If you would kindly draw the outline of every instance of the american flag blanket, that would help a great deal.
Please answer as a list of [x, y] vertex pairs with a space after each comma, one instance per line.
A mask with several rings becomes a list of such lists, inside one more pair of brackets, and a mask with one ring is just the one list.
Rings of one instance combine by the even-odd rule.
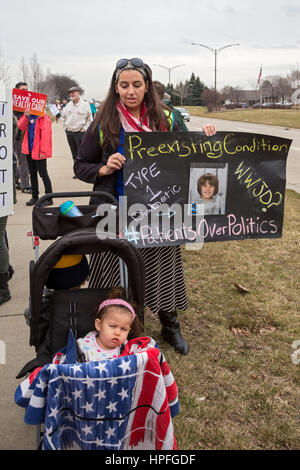
[[134, 339], [128, 342], [123, 352], [118, 358], [96, 362], [77, 363], [76, 341], [70, 333], [67, 347], [54, 356], [53, 363], [37, 369], [18, 386], [15, 395], [15, 402], [20, 406], [25, 408], [25, 422], [29, 424], [44, 424], [43, 450], [60, 450], [70, 448], [77, 448], [87, 450], [101, 450], [150, 449], [162, 450], [177, 449], [172, 420], [179, 413], [179, 406], [177, 388], [173, 375], [163, 355], [152, 338], [146, 337]]

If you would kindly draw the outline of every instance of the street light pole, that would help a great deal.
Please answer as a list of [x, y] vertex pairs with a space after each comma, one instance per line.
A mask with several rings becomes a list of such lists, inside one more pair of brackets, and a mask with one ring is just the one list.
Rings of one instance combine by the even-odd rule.
[[171, 70], [173, 70], [179, 67], [185, 66], [185, 64], [181, 64], [171, 67], [167, 67], [163, 65], [157, 64], [153, 64], [154, 66], [158, 66], [163, 68], [168, 71], [169, 77], [169, 84], [171, 84]]
[[192, 45], [197, 45], [206, 48], [212, 52], [215, 56], [215, 92], [217, 92], [217, 55], [222, 51], [227, 48], [234, 46], [238, 46], [241, 44], [231, 44], [221, 47], [217, 49], [211, 47], [203, 44], [195, 43], [193, 41]]

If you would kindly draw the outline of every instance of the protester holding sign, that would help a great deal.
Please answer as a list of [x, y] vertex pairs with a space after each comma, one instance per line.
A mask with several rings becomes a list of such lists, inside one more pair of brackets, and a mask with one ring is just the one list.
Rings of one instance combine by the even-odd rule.
[[45, 111], [46, 103], [47, 99], [47, 95], [40, 93], [29, 91], [28, 92], [27, 87], [15, 88], [13, 90], [13, 107], [14, 111], [24, 112], [27, 110], [31, 110], [31, 114], [39, 116], [43, 116]]
[[[29, 206], [35, 205], [39, 197], [38, 176], [38, 172], [43, 181], [46, 194], [52, 193], [52, 184], [47, 169], [47, 158], [52, 158], [52, 136], [51, 121], [48, 115], [39, 116], [31, 114], [30, 110], [27, 110], [18, 122], [18, 128], [22, 131], [24, 131], [24, 136], [22, 146], [22, 153], [26, 155], [29, 168], [32, 190], [32, 198], [25, 204]], [[44, 201], [42, 205], [47, 206], [53, 204], [53, 200], [49, 198]]]
[[[85, 182], [94, 184], [94, 190], [103, 190], [120, 197], [124, 194], [123, 173], [123, 166], [125, 159], [123, 155], [123, 142], [124, 132], [146, 132], [180, 130], [171, 117], [171, 112], [164, 109], [157, 94], [154, 89], [151, 69], [140, 59], [122, 59], [118, 61], [112, 77], [111, 84], [107, 97], [95, 117], [94, 122], [90, 125], [80, 146], [74, 169], [76, 176]], [[186, 340], [182, 338], [177, 317], [177, 309], [185, 310], [188, 306], [180, 246], [162, 247], [148, 248], [140, 250], [145, 262], [146, 285], [145, 292], [145, 303], [153, 312], [158, 314], [163, 326], [162, 333], [164, 339], [172, 345], [176, 351], [182, 354], [186, 354], [190, 351]], [[91, 268], [90, 287], [120, 285], [119, 270], [119, 261], [113, 254], [93, 255], [90, 264]], [[212, 136], [215, 132], [215, 126], [206, 126], [205, 131]]]
[[[15, 180], [17, 189], [21, 189], [25, 193], [31, 193], [31, 188], [29, 182], [29, 170], [27, 160], [27, 158], [21, 151], [23, 137], [23, 133], [19, 130], [18, 130], [15, 141], [14, 147], [14, 151], [18, 159], [18, 163], [15, 176]], [[18, 82], [15, 86], [16, 89], [24, 90], [28, 90], [28, 85], [24, 82]], [[13, 113], [18, 121], [23, 114], [23, 111], [14, 111]]]

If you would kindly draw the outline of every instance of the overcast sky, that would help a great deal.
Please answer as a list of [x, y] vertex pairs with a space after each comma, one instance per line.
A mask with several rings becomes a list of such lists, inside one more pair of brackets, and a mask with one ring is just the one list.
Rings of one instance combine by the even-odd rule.
[[43, 70], [70, 75], [85, 89], [87, 98], [105, 98], [117, 58], [141, 57], [152, 68], [154, 78], [167, 84], [168, 72], [154, 63], [169, 67], [184, 64], [171, 72], [171, 83], [187, 80], [193, 71], [209, 87], [214, 86], [214, 54], [201, 46], [192, 46], [191, 42], [202, 43], [215, 49], [238, 42], [241, 46], [229, 47], [217, 55], [217, 83], [218, 89], [228, 84], [241, 86], [245, 89], [252, 89], [257, 80], [261, 64], [264, 77], [274, 74], [285, 75], [300, 66], [300, 0], [216, 0], [210, 3], [199, 0], [43, 0], [1, 0], [0, 9], [1, 24], [0, 29], [0, 45], [5, 60], [10, 69], [13, 86], [19, 78], [18, 70], [21, 57], [28, 59], [36, 52]]

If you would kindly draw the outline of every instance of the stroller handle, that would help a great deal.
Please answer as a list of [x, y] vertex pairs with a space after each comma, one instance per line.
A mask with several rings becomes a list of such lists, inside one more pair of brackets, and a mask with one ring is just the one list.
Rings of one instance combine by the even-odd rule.
[[110, 193], [103, 191], [87, 191], [77, 192], [71, 191], [73, 192], [64, 192], [52, 193], [48, 193], [39, 198], [35, 205], [35, 207], [40, 207], [42, 202], [47, 199], [71, 197], [85, 197], [100, 196], [104, 196], [108, 197], [111, 201], [113, 203], [118, 204], [118, 201], [115, 196], [114, 196]]

